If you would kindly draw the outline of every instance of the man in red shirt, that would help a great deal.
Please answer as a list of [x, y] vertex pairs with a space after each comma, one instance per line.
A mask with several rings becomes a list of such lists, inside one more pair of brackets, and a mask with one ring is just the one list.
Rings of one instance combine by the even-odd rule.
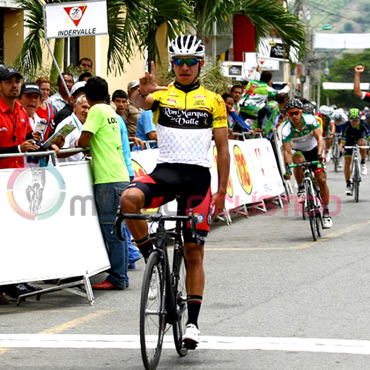
[[[21, 153], [28, 151], [34, 151], [40, 148], [35, 144], [35, 140], [40, 140], [39, 134], [33, 133], [27, 113], [17, 100], [20, 94], [22, 76], [18, 71], [11, 67], [7, 67], [2, 70], [0, 74], [0, 154]], [[0, 168], [20, 168], [24, 167], [24, 157], [0, 158]]]

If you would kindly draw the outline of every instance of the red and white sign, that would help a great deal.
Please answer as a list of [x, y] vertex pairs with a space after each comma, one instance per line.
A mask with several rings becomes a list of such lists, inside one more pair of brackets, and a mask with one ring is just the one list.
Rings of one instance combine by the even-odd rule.
[[78, 37], [99, 35], [108, 33], [107, 10], [106, 0], [91, 0], [84, 2], [58, 3], [46, 4], [43, 6], [44, 10], [44, 18], [45, 36], [47, 39], [54, 38], [59, 38]]

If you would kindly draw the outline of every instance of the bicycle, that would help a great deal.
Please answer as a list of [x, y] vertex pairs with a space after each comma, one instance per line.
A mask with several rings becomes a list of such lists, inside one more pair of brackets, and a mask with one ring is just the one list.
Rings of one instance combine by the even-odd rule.
[[322, 201], [319, 189], [316, 185], [312, 169], [312, 165], [315, 165], [321, 163], [321, 161], [313, 161], [311, 162], [305, 162], [298, 164], [294, 164], [288, 165], [288, 169], [298, 167], [302, 167], [304, 175], [304, 183], [305, 195], [304, 202], [302, 206], [303, 214], [307, 214], [309, 219], [313, 240], [315, 241], [321, 236], [323, 225], [323, 218]]
[[334, 136], [332, 152], [332, 157], [334, 165], [334, 168], [335, 172], [338, 172], [339, 164], [340, 160], [340, 156], [339, 139], [339, 134], [335, 132]]
[[352, 193], [356, 202], [359, 202], [359, 190], [361, 179], [361, 172], [360, 153], [360, 149], [369, 149], [369, 146], [360, 146], [356, 144], [355, 146], [344, 146], [344, 149], [351, 149], [353, 150], [352, 154], [351, 169], [351, 187]]
[[[156, 370], [161, 354], [167, 324], [172, 325], [176, 350], [180, 357], [185, 356], [190, 348], [184, 346], [182, 339], [187, 321], [186, 264], [184, 257], [183, 228], [186, 222], [190, 223], [193, 238], [195, 235], [196, 218], [190, 208], [188, 216], [167, 216], [157, 212], [150, 215], [136, 214], [122, 214], [119, 206], [117, 210], [115, 225], [118, 237], [122, 239], [121, 224], [124, 219], [145, 220], [158, 224], [155, 234], [155, 247], [151, 252], [147, 261], [143, 278], [141, 294], [140, 313], [140, 337], [142, 360], [146, 370]], [[167, 249], [167, 238], [171, 236], [174, 240], [174, 247], [172, 271], [170, 269], [170, 264]], [[165, 221], [176, 221], [174, 231], [166, 231], [165, 226]]]

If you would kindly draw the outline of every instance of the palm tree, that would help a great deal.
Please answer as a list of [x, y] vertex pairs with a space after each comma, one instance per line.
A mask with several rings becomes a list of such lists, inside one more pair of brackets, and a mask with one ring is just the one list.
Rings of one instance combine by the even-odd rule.
[[[150, 54], [158, 56], [159, 52], [155, 40], [155, 34], [159, 26], [163, 23], [167, 23], [167, 34], [171, 39], [177, 34], [184, 31], [186, 25], [192, 22], [192, 9], [189, 4], [180, 0], [107, 0], [109, 42], [107, 58], [108, 72], [120, 73], [124, 71], [124, 63], [131, 61], [137, 49], [143, 53], [147, 45]], [[42, 66], [42, 40], [44, 39], [43, 4], [40, 0], [16, 0], [19, 7], [27, 13], [25, 25], [29, 30], [21, 51], [15, 63], [16, 67], [30, 74], [34, 73], [36, 69]], [[63, 50], [64, 39], [57, 39], [54, 51], [58, 64], [62, 64], [62, 54], [55, 53], [58, 50]], [[67, 3], [75, 0], [45, 0], [45, 3]]]
[[[163, 23], [167, 23], [167, 37], [172, 38], [191, 25], [197, 30], [197, 34], [202, 37], [211, 33], [215, 22], [219, 33], [230, 31], [234, 14], [243, 14], [249, 17], [255, 27], [257, 42], [260, 37], [269, 35], [272, 28], [276, 29], [286, 46], [288, 54], [291, 47], [297, 48], [299, 58], [303, 56], [306, 48], [304, 31], [297, 17], [286, 9], [275, 0], [107, 0], [109, 41], [109, 45], [107, 58], [108, 72], [116, 74], [124, 71], [125, 62], [129, 62], [137, 49], [142, 53], [147, 46], [150, 59], [154, 59], [153, 56], [159, 57], [159, 52], [155, 37], [158, 27]], [[42, 46], [41, 41], [44, 37], [42, 2], [38, 0], [16, 0], [21, 9], [27, 11], [25, 25], [29, 30], [21, 52], [17, 60], [17, 67], [27, 72], [35, 71], [42, 64]], [[74, 0], [45, 0], [45, 3], [69, 2]], [[63, 43], [63, 39], [58, 39], [57, 44]], [[62, 60], [58, 59], [59, 66]]]

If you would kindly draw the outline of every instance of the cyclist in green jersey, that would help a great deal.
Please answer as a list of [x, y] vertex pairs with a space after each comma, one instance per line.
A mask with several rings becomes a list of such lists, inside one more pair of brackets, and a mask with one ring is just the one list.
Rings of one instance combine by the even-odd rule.
[[[303, 103], [298, 99], [292, 99], [286, 103], [285, 110], [289, 118], [282, 128], [282, 138], [284, 154], [284, 162], [289, 164], [294, 163], [300, 163], [321, 160], [323, 164], [313, 165], [313, 171], [315, 175], [316, 184], [320, 187], [320, 193], [324, 204], [323, 221], [323, 228], [330, 228], [332, 225], [332, 220], [329, 211], [329, 188], [327, 184], [327, 177], [325, 167], [325, 161], [323, 156], [324, 144], [319, 123], [313, 115], [307, 114], [303, 114]], [[296, 167], [294, 173], [298, 186], [298, 201], [302, 203], [305, 195], [303, 183], [303, 172], [301, 167]], [[290, 178], [289, 172], [285, 177]]]

